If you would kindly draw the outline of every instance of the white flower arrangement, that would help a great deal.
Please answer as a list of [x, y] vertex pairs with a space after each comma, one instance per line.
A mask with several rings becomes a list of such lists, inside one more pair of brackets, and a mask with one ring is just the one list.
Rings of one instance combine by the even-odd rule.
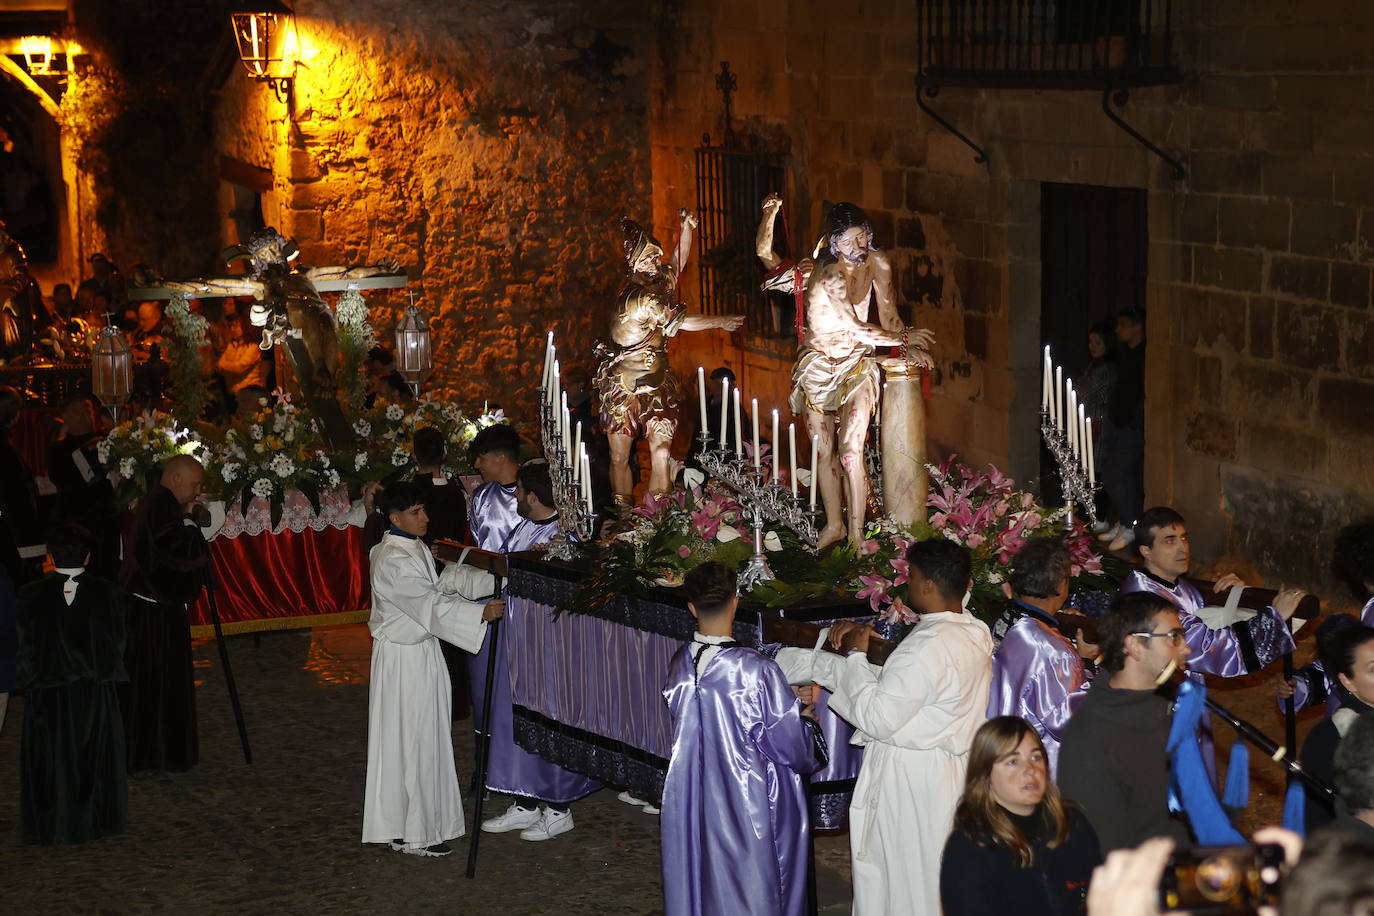
[[269, 464], [269, 469], [280, 478], [284, 478], [288, 477], [296, 471], [296, 466], [294, 461], [284, 453], [278, 453], [273, 458]]
[[371, 423], [364, 419], [360, 418], [355, 420], [352, 426], [353, 430], [358, 436], [366, 438], [370, 436], [372, 431]]
[[393, 403], [387, 406], [385, 412], [386, 419], [394, 422], [401, 420], [405, 417], [405, 410], [401, 405]]
[[227, 483], [231, 483], [237, 478], [240, 466], [238, 463], [231, 461], [220, 464], [220, 474], [222, 479]]
[[274, 486], [271, 481], [265, 478], [259, 478], [252, 484], [251, 491], [255, 496], [266, 499], [270, 497], [274, 490]]

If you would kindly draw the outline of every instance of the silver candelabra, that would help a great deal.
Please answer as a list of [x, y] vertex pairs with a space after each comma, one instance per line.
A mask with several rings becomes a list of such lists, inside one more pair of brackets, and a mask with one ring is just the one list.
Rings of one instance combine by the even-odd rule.
[[727, 447], [713, 447], [712, 438], [704, 429], [700, 436], [702, 447], [697, 459], [708, 476], [719, 480], [735, 493], [753, 528], [754, 551], [739, 575], [739, 586], [741, 593], [747, 592], [760, 582], [774, 578], [763, 550], [763, 529], [765, 520], [773, 521], [790, 529], [805, 543], [813, 547], [817, 544], [816, 522], [818, 513], [815, 509], [803, 509], [798, 497], [793, 495], [788, 485], [772, 480], [772, 469], [762, 463], [756, 468], [752, 459], [738, 454]]
[[[1041, 431], [1043, 439], [1059, 466], [1062, 492], [1066, 503], [1068, 530], [1073, 528], [1075, 502], [1082, 506], [1084, 512], [1093, 524], [1097, 522], [1094, 493], [1095, 489], [1090, 481], [1088, 471], [1079, 457], [1075, 455], [1066, 432], [1053, 423], [1047, 410], [1041, 409]], [[1091, 442], [1086, 442], [1083, 447], [1092, 448]]]
[[[580, 496], [580, 484], [575, 481], [574, 469], [567, 456], [568, 451], [555, 407], [547, 402], [547, 390], [540, 386], [542, 448], [550, 469], [554, 497], [559, 521], [558, 530], [543, 558], [570, 561], [577, 556], [574, 544], [578, 542], [588, 543], [594, 538], [596, 516], [589, 505]], [[574, 455], [572, 461], [580, 461], [580, 455]]]

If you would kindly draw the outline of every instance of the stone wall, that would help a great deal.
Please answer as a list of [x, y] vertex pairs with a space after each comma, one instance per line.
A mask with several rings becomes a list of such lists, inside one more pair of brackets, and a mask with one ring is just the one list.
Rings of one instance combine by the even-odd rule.
[[[1290, 5], [1278, 1], [1183, 4], [1174, 54], [1186, 76], [1182, 85], [1133, 91], [1122, 114], [1133, 126], [1187, 164], [1188, 179], [1176, 183], [1167, 167], [1104, 117], [1099, 92], [946, 89], [930, 104], [988, 151], [987, 167], [974, 163], [971, 151], [917, 108], [913, 85], [916, 61], [915, 4], [887, 0], [838, 10], [828, 3], [700, 2], [674, 7], [674, 39], [654, 79], [651, 120], [656, 214], [661, 224], [694, 195], [693, 150], [706, 130], [718, 135], [721, 103], [713, 81], [722, 59], [738, 74], [735, 128], [786, 138], [796, 199], [810, 210], [794, 220], [793, 237], [814, 234], [820, 200], [849, 199], [865, 207], [897, 268], [898, 286], [916, 322], [937, 332], [935, 386], [929, 405], [931, 450], [1000, 464], [1024, 480], [1037, 471], [1040, 316], [1039, 188], [1041, 181], [1142, 188], [1148, 191], [1147, 502], [1174, 504], [1188, 516], [1200, 558], [1233, 553], [1270, 578], [1318, 586], [1340, 599], [1327, 569], [1334, 530], [1374, 504], [1374, 479], [1363, 469], [1374, 442], [1374, 364], [1371, 360], [1370, 270], [1374, 255], [1374, 193], [1369, 154], [1374, 142], [1368, 41], [1369, 7], [1353, 0]], [[753, 366], [761, 389], [784, 389], [788, 358]], [[680, 372], [720, 352], [681, 341]]]
[[[586, 355], [602, 327], [623, 271], [618, 220], [624, 214], [647, 216], [649, 178], [644, 119], [647, 102], [647, 13], [631, 2], [353, 2], [313, 0], [295, 5], [301, 55], [291, 109], [240, 71], [231, 75], [216, 113], [216, 138], [220, 153], [272, 172], [272, 190], [264, 196], [264, 217], [300, 243], [304, 263], [373, 263], [392, 257], [417, 279], [408, 289], [433, 318], [437, 369], [433, 385], [471, 403], [489, 399], [517, 413], [532, 410], [543, 334], [555, 328], [565, 353]], [[386, 337], [407, 292], [368, 295], [379, 331]]]

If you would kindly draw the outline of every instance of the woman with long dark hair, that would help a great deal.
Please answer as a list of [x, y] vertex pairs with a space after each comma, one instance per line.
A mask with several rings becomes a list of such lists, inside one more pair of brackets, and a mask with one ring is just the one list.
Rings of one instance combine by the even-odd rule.
[[[1333, 782], [1335, 753], [1345, 733], [1357, 718], [1369, 714], [1374, 707], [1374, 627], [1357, 625], [1344, 628], [1319, 645], [1325, 670], [1332, 678], [1341, 705], [1333, 714], [1313, 727], [1301, 749], [1300, 762], [1313, 775], [1329, 784]], [[1328, 825], [1336, 818], [1337, 810], [1330, 800], [1308, 791], [1305, 815], [1306, 828], [1309, 833]]]
[[970, 752], [965, 788], [955, 813], [953, 830], [944, 849], [940, 877], [941, 900], [945, 916], [979, 916], [1015, 912], [1020, 916], [1062, 916], [1085, 913], [1085, 895], [1094, 868], [1102, 862], [1098, 838], [1084, 815], [1070, 802], [1063, 801], [1048, 775], [1046, 750], [1032, 726], [1020, 717], [1002, 716], [988, 720], [975, 734]]

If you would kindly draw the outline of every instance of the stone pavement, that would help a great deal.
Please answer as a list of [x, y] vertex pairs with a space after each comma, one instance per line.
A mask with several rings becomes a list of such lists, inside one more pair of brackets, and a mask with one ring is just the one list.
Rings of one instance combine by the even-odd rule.
[[[0, 834], [0, 878], [7, 912], [48, 914], [101, 912], [244, 913], [653, 913], [662, 911], [658, 820], [615, 800], [615, 790], [604, 790], [574, 806], [575, 831], [544, 843], [524, 843], [514, 834], [483, 836], [477, 879], [464, 878], [468, 839], [457, 840], [452, 857], [423, 860], [359, 842], [366, 758], [367, 682], [371, 643], [364, 625], [273, 633], [227, 639], [245, 715], [255, 763], [244, 765], [215, 643], [201, 640], [195, 647], [202, 762], [193, 772], [130, 781], [127, 833], [86, 846], [45, 848], [20, 844], [17, 828]], [[847, 835], [818, 838], [819, 890], [823, 913], [845, 913], [849, 908]], [[18, 762], [24, 700], [13, 697], [0, 743], [0, 820], [18, 821]], [[471, 719], [454, 725], [456, 759], [464, 787], [473, 772]], [[488, 802], [488, 813], [505, 810], [503, 797]]]

